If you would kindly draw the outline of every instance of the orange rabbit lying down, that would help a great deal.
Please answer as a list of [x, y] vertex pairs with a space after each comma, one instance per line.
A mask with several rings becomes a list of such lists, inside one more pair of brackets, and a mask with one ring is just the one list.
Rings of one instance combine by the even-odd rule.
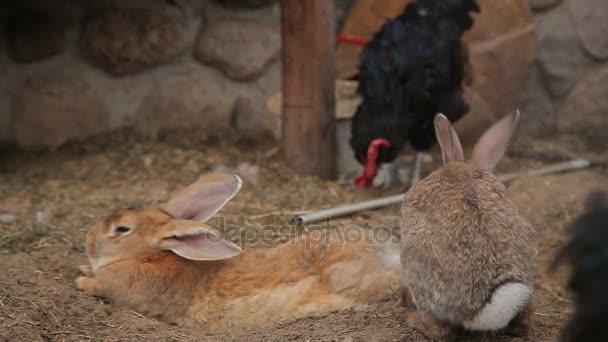
[[241, 188], [241, 179], [235, 175], [210, 174], [204, 176], [159, 207], [140, 210], [119, 209], [92, 227], [87, 234], [86, 249], [91, 266], [81, 266], [81, 271], [86, 275], [76, 278], [76, 287], [91, 295], [105, 297], [119, 305], [169, 322], [191, 327], [199, 327], [211, 332], [256, 328], [311, 315], [321, 315], [342, 309], [366, 309], [391, 298], [399, 286], [399, 249], [397, 243], [375, 244], [363, 238], [347, 243], [336, 234], [331, 234], [331, 243], [302, 237], [274, 248], [245, 250], [220, 236], [217, 230], [203, 223], [225, 205]]

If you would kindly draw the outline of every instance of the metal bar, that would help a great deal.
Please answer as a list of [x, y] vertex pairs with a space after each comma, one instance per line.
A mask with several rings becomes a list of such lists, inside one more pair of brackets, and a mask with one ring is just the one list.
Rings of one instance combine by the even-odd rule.
[[505, 182], [521, 177], [537, 176], [542, 175], [586, 168], [591, 166], [591, 163], [589, 161], [582, 159], [575, 159], [569, 161], [552, 164], [538, 168], [539, 169], [526, 170], [500, 175], [498, 177], [501, 181]]
[[[303, 225], [321, 221], [326, 219], [346, 216], [361, 211], [377, 209], [400, 203], [403, 200], [404, 193], [386, 197], [335, 207], [293, 217], [290, 221], [291, 224]], [[562, 162], [541, 167], [537, 169], [527, 170], [504, 174], [497, 176], [500, 181], [507, 182], [516, 178], [523, 177], [537, 176], [542, 175], [586, 168], [592, 166], [589, 161], [582, 159], [575, 159], [566, 162]]]
[[339, 217], [349, 215], [349, 214], [361, 211], [375, 209], [384, 207], [401, 202], [404, 194], [398, 194], [392, 196], [380, 198], [362, 202], [327, 209], [311, 213], [296, 216], [291, 219], [289, 223], [301, 225], [321, 221], [327, 218]]

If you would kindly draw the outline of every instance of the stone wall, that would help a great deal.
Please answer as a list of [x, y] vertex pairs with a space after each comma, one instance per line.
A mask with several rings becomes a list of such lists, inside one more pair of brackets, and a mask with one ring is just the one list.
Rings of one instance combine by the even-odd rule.
[[[15, 142], [21, 147], [34, 149], [58, 146], [68, 141], [77, 141], [98, 133], [132, 124], [141, 134], [153, 136], [167, 130], [200, 128], [201, 132], [221, 134], [221, 129], [231, 127], [250, 132], [280, 132], [280, 118], [268, 114], [266, 100], [280, 90], [280, 11], [276, 0], [112, 0], [75, 2], [67, 0], [0, 0], [0, 143]], [[583, 138], [587, 148], [601, 148], [607, 142], [608, 82], [608, 2], [604, 0], [529, 0], [536, 16], [537, 54], [528, 83], [519, 100], [523, 115], [520, 133], [537, 135], [574, 134]], [[352, 0], [338, 0], [337, 14], [342, 17]]]
[[565, 135], [574, 134], [584, 142], [583, 147], [593, 149], [605, 149], [608, 138], [606, 131], [608, 127], [608, 0], [530, 0], [536, 16], [537, 26], [538, 52], [528, 84], [522, 95], [521, 106], [527, 116], [522, 127], [523, 133], [539, 135], [551, 135], [555, 133]]
[[265, 99], [280, 88], [280, 14], [277, 1], [268, 0], [230, 1], [226, 0], [106, 1], [4, 1], [0, 1], [0, 74], [0, 142], [15, 142], [22, 147], [32, 149], [55, 147], [69, 141], [77, 141], [101, 132], [133, 124], [141, 134], [156, 135], [170, 129], [198, 128], [217, 133], [223, 128], [234, 126], [244, 130], [264, 130], [270, 125], [258, 119], [265, 116], [254, 113], [265, 109]]

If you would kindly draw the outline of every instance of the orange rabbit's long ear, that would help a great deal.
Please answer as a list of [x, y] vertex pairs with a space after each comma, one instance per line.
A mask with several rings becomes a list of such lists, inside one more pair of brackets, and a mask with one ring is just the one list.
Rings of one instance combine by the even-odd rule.
[[189, 220], [172, 220], [164, 225], [159, 227], [155, 231], [144, 234], [145, 239], [150, 246], [157, 249], [168, 250], [172, 251], [176, 254], [187, 259], [200, 261], [219, 260], [230, 258], [240, 254], [242, 250], [239, 246], [224, 238], [214, 229], [203, 224]]
[[503, 156], [509, 141], [515, 130], [520, 115], [519, 111], [515, 111], [491, 126], [479, 139], [473, 149], [471, 160], [479, 165], [483, 169], [489, 172], [492, 172], [494, 168]]
[[434, 121], [435, 131], [437, 139], [441, 148], [443, 163], [446, 164], [452, 161], [464, 161], [464, 155], [462, 147], [456, 132], [447, 118], [442, 113], [435, 115]]
[[207, 221], [231, 199], [237, 194], [242, 185], [241, 179], [235, 175], [216, 173], [211, 173], [201, 177], [195, 182], [181, 191], [161, 207], [165, 211], [173, 216], [174, 218], [192, 220], [203, 222]]

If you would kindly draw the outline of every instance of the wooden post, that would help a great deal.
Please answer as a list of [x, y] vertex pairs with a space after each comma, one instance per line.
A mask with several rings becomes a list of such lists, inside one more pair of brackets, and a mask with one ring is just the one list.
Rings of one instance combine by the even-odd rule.
[[283, 90], [282, 113], [282, 135], [284, 156], [289, 167], [293, 168], [298, 174], [317, 176], [324, 179], [332, 179], [335, 175], [335, 156], [336, 150], [334, 85], [335, 81], [335, 24], [334, 1], [328, 0], [281, 0], [282, 22], [282, 86]]

